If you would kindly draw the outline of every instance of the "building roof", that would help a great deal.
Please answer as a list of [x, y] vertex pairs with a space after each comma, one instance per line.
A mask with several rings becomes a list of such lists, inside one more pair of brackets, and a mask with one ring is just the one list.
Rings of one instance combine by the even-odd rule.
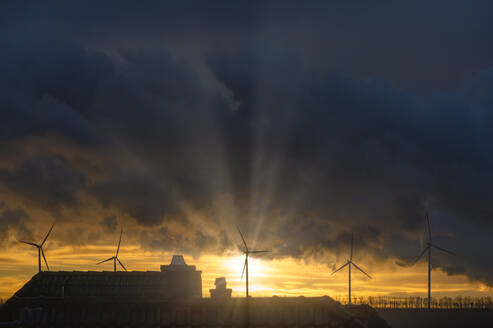
[[171, 263], [171, 266], [182, 265], [186, 265], [186, 263], [182, 255], [173, 255]]
[[159, 271], [132, 271], [128, 272], [94, 271], [63, 271], [53, 272], [45, 271], [38, 273], [19, 290], [14, 295], [11, 299], [44, 297], [53, 298], [68, 298], [103, 297], [160, 298], [176, 298], [201, 297], [201, 271], [178, 272], [172, 271], [163, 272]]
[[161, 265], [161, 270], [162, 272], [175, 271], [196, 271], [196, 267], [193, 265], [187, 265], [182, 255], [173, 255], [173, 257], [170, 265]]

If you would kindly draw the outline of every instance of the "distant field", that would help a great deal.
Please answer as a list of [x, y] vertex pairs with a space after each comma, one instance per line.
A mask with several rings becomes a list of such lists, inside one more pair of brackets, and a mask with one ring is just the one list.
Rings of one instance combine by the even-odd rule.
[[490, 328], [493, 327], [493, 310], [466, 309], [458, 310], [434, 309], [430, 311], [423, 309], [377, 309], [380, 316], [384, 319], [394, 328], [426, 328], [431, 327], [435, 328], [444, 327], [450, 328], [461, 327], [486, 327]]

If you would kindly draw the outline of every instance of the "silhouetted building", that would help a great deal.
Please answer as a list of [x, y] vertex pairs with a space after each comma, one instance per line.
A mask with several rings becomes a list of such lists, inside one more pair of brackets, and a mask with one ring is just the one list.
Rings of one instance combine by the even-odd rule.
[[186, 264], [184, 259], [182, 255], [173, 255], [173, 257], [170, 265], [161, 265], [161, 272], [197, 272], [195, 266]]
[[181, 258], [179, 265], [173, 263], [169, 266], [161, 266], [161, 271], [125, 271], [111, 272], [107, 271], [97, 272], [90, 271], [84, 272], [75, 271], [71, 272], [60, 271], [56, 272], [45, 271], [37, 274], [12, 297], [11, 301], [24, 298], [41, 297], [121, 297], [178, 299], [201, 298], [202, 294], [201, 271], [197, 271], [194, 266], [187, 266], [181, 256], [174, 256], [172, 259]]
[[215, 289], [210, 289], [211, 298], [214, 299], [226, 299], [231, 298], [232, 290], [233, 289], [230, 289], [226, 288], [227, 285], [225, 277], [220, 277], [215, 279]]
[[197, 271], [195, 266], [187, 266], [182, 256], [174, 256], [171, 265], [161, 266], [161, 271], [131, 271], [127, 272], [121, 271], [116, 272], [106, 271], [99, 272], [91, 271], [84, 272], [80, 271], [69, 272], [65, 271], [54, 272], [44, 271], [35, 275], [5, 303], [11, 317], [18, 317], [22, 308], [51, 307], [59, 309], [60, 305], [65, 309], [70, 306], [83, 307], [99, 304], [112, 303], [124, 308], [128, 305], [138, 303], [176, 301], [185, 301], [202, 298], [202, 290], [201, 271]]
[[315, 298], [252, 298], [248, 300], [244, 298], [231, 298], [231, 289], [226, 289], [226, 281], [223, 277], [216, 280], [216, 289], [211, 290], [212, 298], [201, 298], [201, 271], [197, 271], [194, 266], [187, 265], [181, 256], [174, 256], [171, 264], [162, 266], [160, 271], [134, 272], [39, 272], [7, 301], [0, 311], [0, 327], [124, 327], [128, 328], [139, 327], [216, 327], [302, 327], [349, 327], [353, 328], [374, 327], [388, 327], [372, 308], [362, 308], [358, 311], [349, 311], [329, 297]]

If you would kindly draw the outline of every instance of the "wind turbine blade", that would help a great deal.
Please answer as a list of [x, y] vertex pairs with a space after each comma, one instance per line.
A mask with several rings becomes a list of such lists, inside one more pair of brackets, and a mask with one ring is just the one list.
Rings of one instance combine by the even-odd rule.
[[339, 271], [348, 265], [350, 263], [349, 261], [347, 262], [336, 270], [331, 273], [331, 275], [332, 275]]
[[20, 240], [19, 242], [34, 246], [39, 248], [40, 246], [34, 243]]
[[121, 232], [118, 245], [115, 257], [117, 257], [119, 252], [121, 241], [123, 230], [122, 228], [121, 231]]
[[112, 258], [109, 258], [100, 262], [96, 263], [97, 265], [100, 264], [110, 261], [114, 259], [114, 257], [110, 257]]
[[50, 271], [49, 266], [46, 259], [43, 249], [40, 247], [41, 253], [45, 263], [48, 270], [49, 271]]
[[244, 274], [247, 263], [247, 258], [245, 258], [244, 266], [242, 271], [241, 280], [243, 279]]
[[350, 257], [350, 261], [352, 261], [353, 251], [354, 235], [354, 234], [352, 231], [351, 238], [351, 246]]
[[430, 243], [432, 240], [431, 228], [428, 212], [426, 212], [427, 225], [428, 229], [429, 241]]
[[118, 262], [125, 271], [127, 271], [127, 270], [120, 260], [117, 258], [116, 258]]
[[356, 268], [371, 279], [373, 278], [363, 270], [353, 262], [351, 262], [355, 267]]
[[54, 225], [55, 227], [55, 222], [54, 222], [48, 232], [44, 239], [40, 245], [42, 247], [48, 238], [50, 234], [53, 229]]
[[270, 250], [252, 250], [254, 251], [249, 251], [250, 254], [260, 253], [264, 253], [271, 252]]
[[248, 253], [248, 248], [245, 240], [241, 231], [238, 226], [236, 226], [238, 231], [240, 235], [246, 250]]
[[437, 249], [452, 255], [454, 256], [458, 256], [453, 252], [440, 247], [433, 244], [431, 244], [431, 246]]
[[413, 263], [413, 265], [417, 263], [420, 258], [424, 255], [427, 250], [428, 250], [429, 246], [427, 246], [427, 247], [423, 249], [423, 250], [420, 254], [415, 260]]

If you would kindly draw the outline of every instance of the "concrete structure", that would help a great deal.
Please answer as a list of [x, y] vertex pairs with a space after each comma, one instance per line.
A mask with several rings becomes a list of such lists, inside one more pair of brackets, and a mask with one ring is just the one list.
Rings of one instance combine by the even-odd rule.
[[161, 272], [196, 272], [196, 267], [192, 265], [187, 265], [182, 255], [173, 255], [173, 257], [170, 265], [161, 265]]
[[232, 290], [233, 289], [226, 288], [227, 285], [225, 277], [218, 277], [220, 278], [216, 278], [215, 283], [216, 288], [214, 289], [210, 289], [210, 294], [212, 299], [227, 299], [231, 298]]

